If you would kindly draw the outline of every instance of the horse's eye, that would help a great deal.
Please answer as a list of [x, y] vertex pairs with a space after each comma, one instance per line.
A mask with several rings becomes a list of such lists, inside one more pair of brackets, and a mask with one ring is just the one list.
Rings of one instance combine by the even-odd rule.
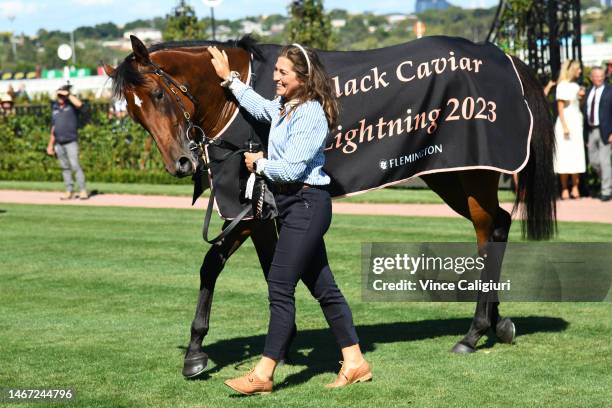
[[159, 100], [163, 98], [163, 94], [162, 90], [157, 90], [153, 91], [152, 95], [154, 98]]

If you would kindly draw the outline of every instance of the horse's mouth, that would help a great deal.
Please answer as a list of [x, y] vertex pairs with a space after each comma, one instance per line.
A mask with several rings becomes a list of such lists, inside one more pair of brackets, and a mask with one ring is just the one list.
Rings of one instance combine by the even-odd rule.
[[192, 154], [188, 154], [182, 156], [178, 158], [175, 163], [175, 167], [173, 175], [179, 178], [190, 176], [197, 172], [200, 166], [200, 164], [196, 158], [195, 160]]

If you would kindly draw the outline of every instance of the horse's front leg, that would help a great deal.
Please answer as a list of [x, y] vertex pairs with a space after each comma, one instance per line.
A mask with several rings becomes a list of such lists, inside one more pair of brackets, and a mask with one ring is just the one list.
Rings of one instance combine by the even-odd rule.
[[[215, 283], [225, 264], [229, 258], [251, 234], [255, 223], [251, 221], [241, 221], [231, 233], [218, 243], [210, 247], [204, 258], [200, 271], [200, 289], [194, 319], [191, 326], [191, 338], [185, 358], [182, 373], [185, 377], [192, 378], [201, 374], [207, 366], [208, 356], [202, 349], [202, 342], [209, 329], [209, 320]], [[230, 221], [226, 221], [223, 228], [227, 227]]]

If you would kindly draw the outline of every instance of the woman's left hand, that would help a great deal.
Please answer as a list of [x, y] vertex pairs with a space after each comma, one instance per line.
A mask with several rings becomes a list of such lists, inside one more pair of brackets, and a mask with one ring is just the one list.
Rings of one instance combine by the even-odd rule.
[[246, 152], [245, 154], [244, 152], [245, 160], [244, 158], [247, 169], [251, 172], [254, 172], [253, 165], [253, 163], [257, 160], [264, 157], [263, 152], [252, 153]]

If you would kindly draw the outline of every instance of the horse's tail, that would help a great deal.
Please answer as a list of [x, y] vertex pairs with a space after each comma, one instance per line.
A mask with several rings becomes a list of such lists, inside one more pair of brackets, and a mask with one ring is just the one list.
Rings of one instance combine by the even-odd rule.
[[539, 81], [532, 70], [518, 58], [513, 56], [512, 59], [523, 85], [525, 97], [533, 116], [533, 126], [530, 147], [529, 159], [526, 165], [519, 174], [519, 179], [516, 198], [513, 211], [518, 209], [523, 220], [522, 229], [523, 236], [529, 239], [540, 240], [552, 238], [557, 231], [556, 218], [556, 180], [553, 168], [553, 158], [555, 150], [555, 139], [550, 110], [541, 85]]

